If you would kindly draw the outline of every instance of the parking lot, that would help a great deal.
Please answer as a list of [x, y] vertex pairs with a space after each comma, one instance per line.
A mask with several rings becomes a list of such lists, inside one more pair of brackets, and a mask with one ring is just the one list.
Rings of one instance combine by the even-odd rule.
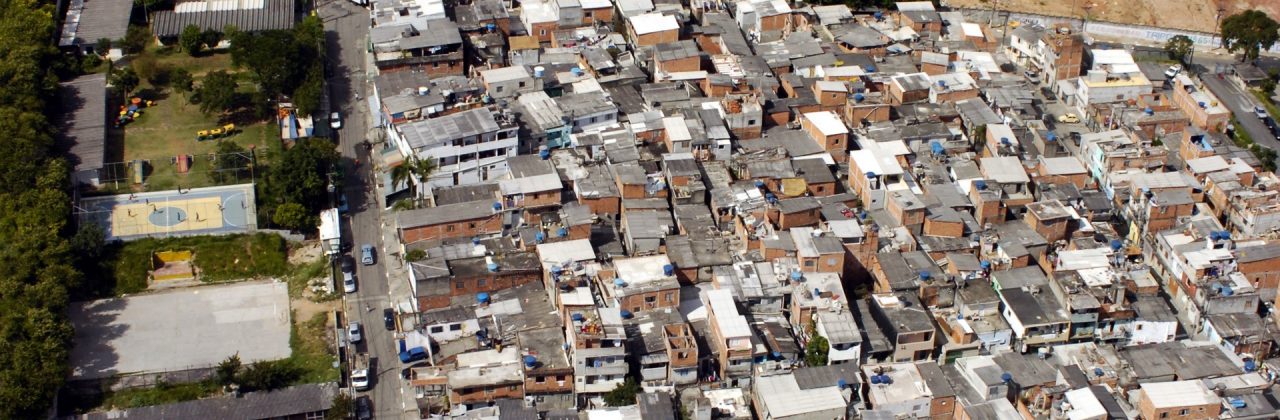
[[290, 354], [290, 310], [286, 284], [273, 282], [249, 282], [228, 285], [187, 288], [140, 296], [76, 303], [68, 310], [76, 334], [71, 356], [72, 380], [98, 379], [119, 375], [167, 372], [211, 367], [237, 352], [243, 363], [287, 358]]

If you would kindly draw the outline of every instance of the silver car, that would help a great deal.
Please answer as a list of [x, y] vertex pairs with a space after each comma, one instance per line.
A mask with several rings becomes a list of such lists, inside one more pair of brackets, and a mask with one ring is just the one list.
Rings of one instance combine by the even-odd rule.
[[343, 285], [345, 293], [355, 293], [357, 289], [356, 286], [356, 282], [353, 274], [349, 272], [343, 272]]
[[348, 326], [348, 331], [349, 341], [352, 343], [359, 343], [362, 339], [361, 329], [361, 325], [357, 322], [351, 322]]

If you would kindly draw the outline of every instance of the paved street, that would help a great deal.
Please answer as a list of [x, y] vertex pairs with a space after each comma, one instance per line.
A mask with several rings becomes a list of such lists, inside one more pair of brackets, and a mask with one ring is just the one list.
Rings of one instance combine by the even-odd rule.
[[1206, 66], [1209, 70], [1201, 79], [1206, 86], [1234, 114], [1238, 123], [1237, 129], [1244, 129], [1256, 143], [1274, 150], [1280, 150], [1280, 144], [1265, 124], [1255, 116], [1252, 110], [1257, 100], [1251, 93], [1245, 92], [1229, 81], [1220, 79], [1212, 72], [1213, 67], [1211, 64]]
[[343, 191], [351, 207], [344, 225], [344, 238], [352, 247], [353, 256], [359, 261], [359, 249], [362, 244], [372, 244], [377, 250], [377, 264], [371, 266], [357, 265], [358, 293], [346, 299], [349, 317], [360, 321], [364, 327], [364, 342], [359, 345], [359, 351], [367, 352], [377, 373], [372, 382], [373, 388], [365, 393], [371, 397], [376, 418], [382, 419], [403, 418], [417, 418], [413, 400], [405, 393], [393, 333], [384, 328], [382, 309], [391, 307], [390, 290], [385, 268], [390, 258], [384, 252], [381, 223], [381, 206], [376, 198], [369, 153], [362, 144], [369, 136], [368, 107], [365, 103], [368, 78], [366, 66], [366, 50], [369, 20], [367, 10], [346, 1], [333, 1], [319, 6], [319, 14], [325, 21], [331, 77], [330, 81], [331, 109], [342, 113], [344, 123], [337, 136], [346, 167]]

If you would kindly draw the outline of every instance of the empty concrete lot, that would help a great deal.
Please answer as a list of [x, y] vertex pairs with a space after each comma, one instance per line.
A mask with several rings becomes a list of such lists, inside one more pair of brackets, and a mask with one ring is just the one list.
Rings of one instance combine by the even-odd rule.
[[211, 367], [236, 352], [244, 363], [289, 357], [290, 314], [286, 283], [251, 282], [227, 285], [187, 288], [139, 296], [72, 304], [70, 315], [75, 331], [75, 343], [71, 354], [72, 380], [93, 379], [122, 375], [162, 372]]

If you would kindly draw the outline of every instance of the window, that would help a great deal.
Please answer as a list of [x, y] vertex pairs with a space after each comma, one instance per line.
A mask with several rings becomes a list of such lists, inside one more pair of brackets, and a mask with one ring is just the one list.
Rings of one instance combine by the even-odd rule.
[[806, 267], [810, 267], [810, 268], [815, 266], [815, 261], [813, 260], [807, 260], [804, 262], [804, 266]]
[[756, 120], [752, 119], [749, 119], [747, 125], [750, 126], [756, 125]]
[[820, 193], [825, 192], [825, 187], [820, 185], [818, 186], [816, 186], [816, 191]]
[[474, 222], [470, 222], [469, 224], [469, 228], [474, 229], [476, 228], [476, 223]]
[[1186, 416], [1190, 414], [1190, 410], [1188, 409], [1181, 409], [1179, 414], [1182, 416]]
[[643, 300], [647, 303], [655, 303], [657, 299], [656, 296], [646, 296]]
[[443, 326], [434, 326], [430, 328], [430, 332], [433, 333], [441, 333], [444, 331]]
[[1168, 418], [1168, 412], [1162, 412], [1161, 414], [1160, 412], [1159, 418]]
[[835, 266], [839, 263], [838, 262], [837, 258], [833, 257], [829, 257], [827, 260], [827, 265], [830, 266]]
[[540, 384], [545, 383], [545, 376], [536, 376], [534, 382]]
[[485, 287], [486, 285], [486, 279], [482, 278], [477, 280], [477, 287]]
[[461, 289], [465, 289], [465, 282], [463, 281], [457, 281], [455, 284], [455, 288], [461, 290]]
[[454, 227], [453, 225], [450, 225], [446, 226], [446, 231], [448, 232], [452, 232], [454, 231]]
[[495, 88], [495, 92], [499, 93], [503, 92], [503, 86], [500, 85]]
[[452, 331], [460, 331], [462, 328], [462, 324], [458, 323], [449, 326], [449, 330]]
[[674, 294], [673, 292], [669, 292], [665, 294], [665, 300], [668, 302], [674, 302]]
[[547, 33], [546, 29], [541, 29], [540, 31], [540, 35], [545, 36]]
[[565, 375], [557, 375], [556, 377], [556, 381], [560, 382], [564, 382], [566, 379]]
[[519, 88], [523, 88], [526, 87], [526, 83], [525, 81], [521, 81], [517, 83]]

